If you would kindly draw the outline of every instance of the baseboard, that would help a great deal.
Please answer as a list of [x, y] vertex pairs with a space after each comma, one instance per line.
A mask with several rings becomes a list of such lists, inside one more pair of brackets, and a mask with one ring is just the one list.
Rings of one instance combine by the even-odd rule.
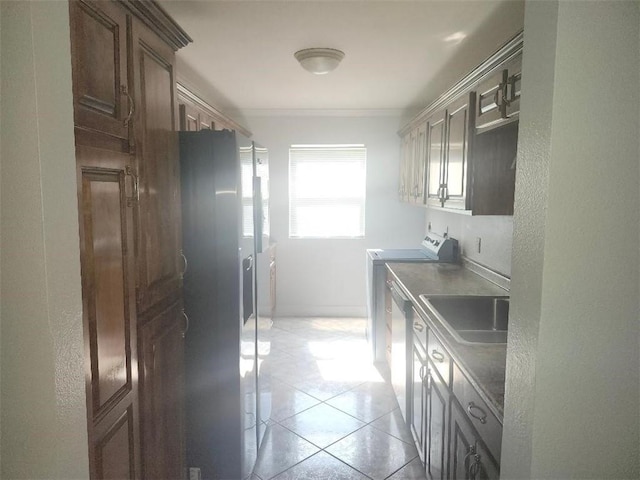
[[294, 305], [290, 306], [282, 306], [278, 305], [276, 311], [276, 316], [281, 317], [363, 317], [367, 317], [366, 306], [298, 306]]

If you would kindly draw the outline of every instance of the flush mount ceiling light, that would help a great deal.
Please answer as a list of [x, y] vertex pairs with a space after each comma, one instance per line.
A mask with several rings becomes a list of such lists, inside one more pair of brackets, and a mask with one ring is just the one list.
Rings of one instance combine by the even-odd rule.
[[297, 51], [294, 55], [304, 69], [314, 74], [320, 75], [325, 74], [335, 69], [339, 64], [345, 55], [342, 51], [330, 48], [310, 48]]

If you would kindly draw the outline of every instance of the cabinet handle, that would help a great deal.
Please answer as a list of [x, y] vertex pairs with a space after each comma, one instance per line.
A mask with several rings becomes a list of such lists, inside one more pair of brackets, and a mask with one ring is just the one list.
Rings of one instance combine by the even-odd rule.
[[494, 97], [494, 102], [499, 111], [501, 108], [501, 97], [504, 98], [504, 94], [502, 94], [503, 90], [503, 84], [501, 83], [496, 90]]
[[133, 168], [128, 164], [125, 168], [125, 175], [130, 176], [133, 181], [133, 197], [128, 200], [139, 202], [139, 178], [134, 172]]
[[433, 359], [441, 363], [443, 363], [445, 359], [445, 355], [440, 352], [434, 349], [431, 355]]
[[185, 278], [184, 277], [187, 272], [188, 268], [188, 262], [186, 257], [184, 254], [183, 250], [180, 251], [180, 255], [182, 258], [184, 267], [180, 275], [181, 278]]
[[474, 454], [474, 462], [469, 466], [468, 473], [469, 480], [475, 480], [480, 470], [481, 466], [481, 457], [478, 453]]
[[519, 96], [516, 90], [516, 83], [521, 80], [521, 73], [517, 73], [508, 78], [507, 90], [508, 102], [510, 103], [516, 100], [520, 97]]
[[414, 325], [414, 330], [419, 331], [417, 332], [422, 332], [424, 330], [424, 326], [420, 323], [418, 322], [414, 322], [413, 327]]
[[189, 323], [189, 317], [188, 317], [183, 308], [182, 313], [182, 314], [185, 320], [185, 327], [182, 333], [182, 338], [185, 338], [186, 334], [189, 329], [190, 324]]
[[468, 463], [470, 458], [471, 457], [476, 455], [476, 449], [475, 445], [469, 445], [467, 451], [467, 453], [464, 458], [462, 463], [463, 463], [467, 472], [468, 478], [469, 480], [471, 479], [472, 469], [473, 464], [469, 464], [467, 468]]
[[[467, 413], [472, 417], [480, 421], [481, 424], [486, 424], [487, 414], [482, 408], [474, 404], [474, 402], [469, 402], [467, 409]], [[481, 412], [479, 416], [473, 413], [474, 410]]]
[[121, 93], [127, 96], [129, 105], [129, 111], [127, 117], [124, 119], [123, 124], [126, 127], [128, 127], [132, 117], [135, 111], [135, 103], [126, 86], [125, 85], [121, 85], [121, 90], [120, 88]]

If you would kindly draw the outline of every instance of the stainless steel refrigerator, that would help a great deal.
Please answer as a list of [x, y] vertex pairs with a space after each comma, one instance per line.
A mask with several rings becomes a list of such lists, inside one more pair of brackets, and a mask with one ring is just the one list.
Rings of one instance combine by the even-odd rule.
[[271, 400], [268, 375], [262, 367], [270, 349], [269, 333], [272, 319], [257, 313], [258, 297], [270, 294], [258, 290], [258, 258], [265, 253], [269, 240], [268, 215], [268, 151], [234, 131], [180, 132], [180, 141], [183, 245], [187, 266], [184, 278], [184, 305], [190, 324], [185, 338], [186, 400], [186, 452], [188, 469], [199, 469], [203, 479], [245, 479], [251, 474], [270, 413]]

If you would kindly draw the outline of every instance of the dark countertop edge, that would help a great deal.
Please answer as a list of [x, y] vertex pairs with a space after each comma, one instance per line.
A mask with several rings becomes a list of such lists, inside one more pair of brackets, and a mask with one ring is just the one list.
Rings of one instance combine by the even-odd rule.
[[[473, 367], [466, 364], [458, 352], [459, 346], [451, 337], [439, 320], [428, 313], [419, 299], [403, 282], [393, 269], [393, 264], [406, 263], [397, 261], [399, 262], [388, 262], [387, 269], [398, 283], [411, 301], [415, 309], [426, 323], [428, 327], [434, 331], [438, 339], [443, 345], [456, 364], [481, 397], [487, 404], [500, 423], [503, 424], [504, 410], [504, 404], [493, 396], [478, 378], [474, 371]], [[490, 282], [472, 270], [468, 270], [478, 277], [479, 281]], [[486, 347], [480, 346], [475, 347], [469, 347], [481, 349]], [[460, 266], [461, 269], [465, 267]]]

